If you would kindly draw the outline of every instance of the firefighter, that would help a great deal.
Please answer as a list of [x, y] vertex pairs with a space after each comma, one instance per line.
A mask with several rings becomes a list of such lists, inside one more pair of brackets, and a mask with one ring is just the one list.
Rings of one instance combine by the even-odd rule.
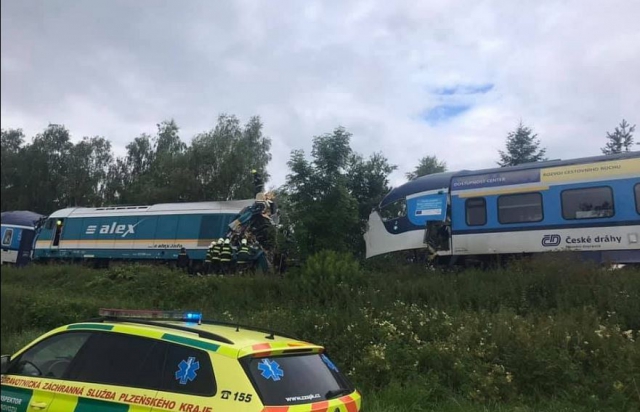
[[222, 246], [220, 256], [221, 273], [225, 274], [229, 273], [231, 264], [232, 256], [232, 250], [229, 238], [226, 238]]
[[261, 256], [264, 252], [260, 246], [258, 241], [255, 238], [249, 245], [249, 260], [250, 260], [248, 264], [250, 272], [254, 274], [257, 273], [257, 270], [260, 263]]
[[212, 273], [216, 274], [220, 273], [220, 258], [221, 246], [223, 242], [223, 238], [219, 238], [217, 242], [212, 242], [208, 253], [210, 253], [211, 257], [211, 263]]
[[238, 268], [240, 273], [245, 273], [249, 263], [251, 257], [248, 245], [247, 239], [243, 238], [241, 241], [241, 245], [237, 254], [237, 262]]
[[264, 183], [261, 174], [255, 169], [254, 168], [251, 172], [253, 175], [254, 193], [254, 197], [256, 196], [263, 191], [264, 187]]
[[189, 268], [190, 264], [190, 260], [185, 248], [183, 247], [182, 247], [178, 255], [177, 262], [177, 267], [181, 269], [182, 271], [186, 272], [190, 272]]
[[204, 271], [204, 275], [208, 275], [211, 273], [212, 267], [212, 251], [216, 243], [212, 241], [209, 246], [206, 253], [203, 271]]

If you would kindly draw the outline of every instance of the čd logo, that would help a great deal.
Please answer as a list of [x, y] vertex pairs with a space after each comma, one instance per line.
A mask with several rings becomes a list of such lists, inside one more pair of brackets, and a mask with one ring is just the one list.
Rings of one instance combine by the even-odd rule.
[[551, 247], [560, 245], [561, 241], [561, 236], [557, 234], [548, 234], [543, 236], [541, 244], [546, 247]]

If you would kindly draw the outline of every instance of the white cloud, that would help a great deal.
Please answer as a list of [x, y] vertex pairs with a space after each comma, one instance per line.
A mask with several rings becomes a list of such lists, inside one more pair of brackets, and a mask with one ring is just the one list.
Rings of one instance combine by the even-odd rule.
[[[637, 24], [640, 3], [626, 0], [517, 1], [341, 2], [197, 2], [62, 2], [11, 1], [2, 2], [2, 127], [21, 127], [33, 135], [50, 122], [67, 124], [76, 138], [85, 135], [106, 135], [119, 150], [140, 132], [154, 133], [156, 123], [173, 116], [187, 140], [214, 125], [219, 112], [233, 113], [245, 120], [253, 114], [262, 116], [266, 133], [273, 138], [272, 184], [284, 183], [290, 150], [301, 148], [309, 152], [312, 138], [342, 125], [354, 134], [352, 146], [365, 155], [382, 150], [399, 168], [391, 180], [399, 185], [421, 156], [434, 154], [446, 161], [451, 169], [493, 167], [507, 135], [521, 119], [537, 133], [553, 158], [599, 154], [605, 135], [624, 117], [633, 124], [640, 123], [640, 28]], [[420, 115], [443, 102], [471, 105], [471, 109], [447, 121], [429, 126]], [[436, 88], [494, 84], [488, 93], [447, 96], [432, 93]]]

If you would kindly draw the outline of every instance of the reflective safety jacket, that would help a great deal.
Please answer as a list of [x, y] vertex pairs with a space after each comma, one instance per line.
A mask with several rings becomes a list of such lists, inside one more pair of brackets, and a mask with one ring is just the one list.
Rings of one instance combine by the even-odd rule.
[[221, 250], [220, 245], [217, 244], [210, 248], [211, 258], [212, 261], [216, 262], [220, 261], [220, 254]]
[[232, 249], [230, 244], [224, 244], [221, 251], [220, 256], [220, 261], [223, 262], [230, 262], [232, 258]]
[[237, 257], [238, 262], [239, 264], [243, 264], [247, 263], [250, 259], [251, 256], [247, 245], [242, 245], [238, 252]]

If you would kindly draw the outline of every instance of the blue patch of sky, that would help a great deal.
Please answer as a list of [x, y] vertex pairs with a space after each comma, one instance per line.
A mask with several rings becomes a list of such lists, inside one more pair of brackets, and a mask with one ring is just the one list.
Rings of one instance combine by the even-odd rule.
[[434, 92], [435, 94], [447, 96], [459, 94], [465, 95], [474, 94], [484, 94], [490, 91], [494, 88], [494, 84], [490, 83], [478, 85], [458, 85], [451, 87], [445, 87], [437, 89]]
[[422, 114], [422, 119], [431, 124], [436, 124], [447, 120], [460, 115], [467, 111], [472, 107], [468, 104], [444, 104], [436, 106]]
[[440, 99], [440, 104], [423, 112], [420, 116], [426, 122], [433, 125], [444, 122], [461, 115], [468, 111], [473, 107], [475, 99], [472, 95], [483, 95], [494, 89], [494, 83], [486, 83], [473, 85], [465, 84], [459, 84], [452, 86], [440, 88], [432, 91], [435, 95], [442, 96]]

